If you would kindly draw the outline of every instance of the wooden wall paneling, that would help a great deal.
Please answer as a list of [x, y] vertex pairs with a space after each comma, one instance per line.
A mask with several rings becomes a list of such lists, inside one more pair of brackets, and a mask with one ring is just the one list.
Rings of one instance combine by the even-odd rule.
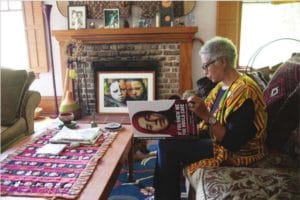
[[216, 34], [219, 36], [226, 37], [232, 40], [232, 42], [236, 45], [238, 52], [239, 56], [240, 37], [241, 24], [241, 20], [242, 2], [240, 1], [218, 1], [217, 4], [217, 11]]
[[[43, 108], [43, 115], [53, 114], [54, 113], [56, 109], [55, 107], [55, 103], [54, 96], [42, 96], [41, 99], [41, 103], [40, 101], [39, 107]], [[58, 97], [58, 102], [59, 106], [62, 100], [62, 97]]]
[[180, 46], [180, 83], [180, 93], [183, 93], [185, 90], [192, 89], [192, 67], [190, 62], [192, 61], [192, 43], [188, 42], [189, 43], [181, 43]]

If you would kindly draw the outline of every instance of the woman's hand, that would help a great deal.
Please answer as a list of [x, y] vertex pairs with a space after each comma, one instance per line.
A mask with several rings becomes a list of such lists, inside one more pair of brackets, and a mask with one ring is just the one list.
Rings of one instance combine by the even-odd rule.
[[[209, 118], [211, 115], [207, 108], [205, 103], [200, 97], [196, 96], [192, 96], [187, 99], [188, 103], [189, 109], [193, 112], [199, 117], [207, 123], [208, 123], [209, 119]], [[221, 125], [218, 121], [217, 123], [209, 128], [210, 132], [210, 134], [214, 135], [217, 141], [220, 142], [222, 141], [225, 134], [226, 130], [225, 126]]]
[[205, 103], [204, 102], [200, 97], [196, 96], [192, 96], [187, 99], [189, 109], [193, 112], [199, 117], [207, 123], [210, 116], [210, 114], [207, 108]]

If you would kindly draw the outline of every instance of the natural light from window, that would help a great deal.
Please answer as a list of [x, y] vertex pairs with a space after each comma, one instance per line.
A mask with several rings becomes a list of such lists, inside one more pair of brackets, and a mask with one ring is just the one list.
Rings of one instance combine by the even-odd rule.
[[[241, 35], [240, 48], [240, 54], [239, 65], [257, 68], [268, 66], [273, 66], [281, 62], [285, 62], [290, 57], [293, 52], [300, 52], [300, 3], [270, 4], [272, 3], [245, 3], [244, 1], [242, 9]], [[261, 50], [253, 61], [251, 58], [260, 47]]]
[[3, 67], [17, 69], [27, 69], [29, 65], [26, 39], [22, 8], [22, 1], [3, 1], [1, 0], [0, 21], [1, 30], [0, 35], [1, 44], [0, 55], [0, 66]]

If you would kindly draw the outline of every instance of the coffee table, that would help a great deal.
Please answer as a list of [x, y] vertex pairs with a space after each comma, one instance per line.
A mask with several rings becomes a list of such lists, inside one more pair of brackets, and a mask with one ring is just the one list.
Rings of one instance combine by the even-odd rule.
[[[132, 171], [132, 167], [133, 159], [130, 152], [132, 151], [133, 134], [130, 125], [124, 125], [122, 130], [118, 134], [118, 135], [113, 142], [104, 155], [100, 160], [95, 170], [87, 184], [82, 191], [77, 199], [84, 200], [107, 199], [116, 181], [123, 165], [127, 160], [129, 164], [130, 171]], [[8, 154], [12, 153], [22, 146], [26, 144], [31, 141], [34, 137], [38, 136], [38, 133], [32, 135], [17, 143], [4, 152], [0, 156], [0, 160], [3, 160]], [[26, 197], [26, 199], [36, 199], [34, 198]], [[13, 197], [13, 199], [18, 199], [17, 197]], [[5, 199], [3, 196], [1, 199]], [[102, 125], [98, 125], [101, 127]]]

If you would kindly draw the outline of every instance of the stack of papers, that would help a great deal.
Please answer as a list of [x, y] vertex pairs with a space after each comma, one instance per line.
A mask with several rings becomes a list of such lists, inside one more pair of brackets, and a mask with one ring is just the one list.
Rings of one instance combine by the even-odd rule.
[[39, 154], [45, 154], [58, 155], [63, 151], [66, 146], [66, 144], [47, 144], [42, 147], [38, 149], [36, 153]]
[[50, 142], [53, 143], [73, 143], [90, 144], [94, 144], [98, 138], [102, 133], [102, 132], [99, 127], [92, 128], [78, 129], [70, 129], [64, 126], [54, 137], [50, 139]]

